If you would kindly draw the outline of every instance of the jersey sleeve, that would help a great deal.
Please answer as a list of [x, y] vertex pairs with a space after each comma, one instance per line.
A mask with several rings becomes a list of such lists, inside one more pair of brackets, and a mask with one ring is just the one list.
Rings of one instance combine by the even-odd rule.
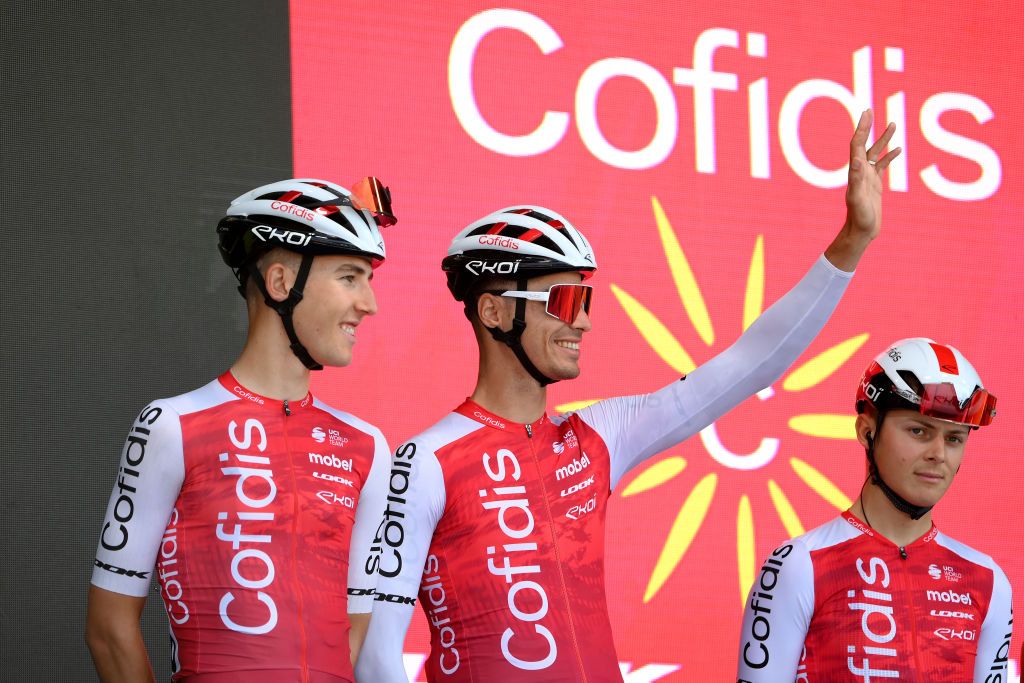
[[369, 629], [356, 665], [356, 679], [380, 683], [409, 683], [402, 657], [404, 641], [412, 618], [427, 556], [435, 529], [443, 513], [446, 501], [444, 481], [440, 464], [434, 452], [415, 441], [410, 441], [397, 449], [392, 459], [386, 507], [375, 538], [376, 562], [371, 565], [378, 572], [376, 593]]
[[377, 580], [377, 574], [373, 567], [375, 538], [386, 507], [388, 491], [388, 475], [391, 457], [385, 438], [379, 431], [374, 436], [374, 453], [371, 466], [360, 493], [351, 536], [348, 581], [348, 613], [363, 614], [371, 612]]
[[143, 597], [147, 594], [158, 550], [184, 479], [184, 462], [180, 416], [166, 401], [158, 401], [149, 405], [139, 414], [126, 439], [101, 531], [91, 582], [94, 586], [130, 596]]
[[987, 613], [980, 629], [973, 679], [975, 683], [990, 683], [994, 681], [1008, 681], [1008, 663], [1010, 643], [1012, 632], [1012, 598], [1010, 584], [1005, 574], [998, 565], [993, 564], [993, 590]]
[[737, 683], [781, 683], [795, 680], [814, 606], [814, 578], [812, 562], [806, 546], [798, 539], [783, 544], [768, 557], [755, 580], [747, 599], [741, 628], [738, 661]]
[[747, 398], [776, 381], [810, 344], [830, 317], [844, 293], [852, 274], [838, 269], [822, 256], [796, 286], [762, 314], [733, 345], [680, 380], [650, 394], [609, 399], [580, 410], [577, 414], [599, 434], [608, 446], [611, 470], [610, 484], [613, 489], [625, 473], [647, 458], [683, 441], [706, 427]]

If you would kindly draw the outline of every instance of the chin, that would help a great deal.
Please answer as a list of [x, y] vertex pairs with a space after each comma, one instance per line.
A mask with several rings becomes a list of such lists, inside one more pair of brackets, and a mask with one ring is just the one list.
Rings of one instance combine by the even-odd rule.
[[562, 369], [553, 375], [556, 379], [563, 381], [576, 379], [581, 373], [579, 366], [574, 368], [566, 368]]

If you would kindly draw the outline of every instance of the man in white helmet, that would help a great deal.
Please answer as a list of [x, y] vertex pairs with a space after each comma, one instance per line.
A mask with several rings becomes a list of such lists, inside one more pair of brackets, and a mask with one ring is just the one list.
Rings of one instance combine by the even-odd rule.
[[970, 432], [991, 422], [997, 400], [984, 389], [976, 371], [957, 349], [922, 338], [900, 340], [876, 357], [863, 374], [857, 390], [856, 436], [867, 453], [868, 477], [855, 504], [836, 519], [780, 546], [767, 559], [750, 591], [741, 632], [738, 682], [771, 683], [796, 680], [865, 683], [887, 679], [941, 683], [992, 683], [1008, 681], [1007, 666], [1012, 628], [1011, 590], [1005, 574], [991, 558], [940, 533], [931, 520], [931, 509], [946, 493], [960, 467]]
[[371, 626], [357, 668], [357, 678], [368, 683], [405, 683], [401, 649], [418, 595], [431, 629], [431, 652], [426, 662], [427, 680], [453, 683], [487, 681], [566, 682], [621, 681], [604, 594], [604, 521], [611, 490], [635, 465], [693, 435], [778, 378], [815, 337], [836, 306], [862, 253], [880, 231], [881, 174], [900, 150], [882, 154], [894, 130], [893, 125], [867, 150], [871, 113], [863, 113], [851, 144], [846, 220], [837, 237], [801, 282], [760, 317], [733, 346], [681, 380], [651, 394], [605, 400], [570, 415], [548, 417], [546, 385], [578, 376], [582, 337], [592, 327], [588, 312], [593, 290], [582, 282], [596, 270], [596, 258], [587, 240], [563, 216], [538, 206], [511, 206], [471, 224], [456, 236], [443, 263], [453, 295], [463, 303], [480, 347], [479, 376], [471, 397], [434, 426], [397, 449], [392, 467], [388, 504], [380, 534], [379, 583]]
[[378, 428], [316, 400], [309, 392], [311, 370], [350, 364], [359, 324], [378, 310], [370, 279], [386, 255], [379, 227], [395, 222], [387, 189], [370, 177], [349, 190], [323, 180], [293, 179], [262, 186], [235, 199], [217, 227], [222, 258], [234, 271], [249, 314], [249, 333], [240, 357], [228, 371], [202, 388], [145, 406], [129, 432], [101, 532], [89, 596], [87, 640], [102, 681], [133, 682], [154, 679], [138, 624], [152, 577], [157, 577], [170, 625], [173, 679], [204, 683], [243, 681], [250, 683], [340, 683], [353, 681], [352, 663], [366, 629], [376, 578], [365, 566], [383, 509], [390, 452]]

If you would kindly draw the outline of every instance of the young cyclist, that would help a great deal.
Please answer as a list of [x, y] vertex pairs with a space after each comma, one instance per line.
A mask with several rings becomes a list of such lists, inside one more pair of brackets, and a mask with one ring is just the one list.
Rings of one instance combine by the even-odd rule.
[[378, 596], [356, 677], [368, 683], [406, 682], [401, 650], [417, 596], [431, 625], [432, 645], [426, 668], [428, 680], [459, 682], [510, 681], [621, 681], [604, 594], [604, 522], [609, 494], [631, 467], [698, 432], [746, 398], [775, 381], [815, 337], [836, 306], [862, 253], [880, 230], [881, 174], [899, 149], [882, 156], [894, 127], [865, 151], [872, 115], [864, 112], [851, 144], [847, 219], [837, 237], [800, 283], [772, 307], [730, 348], [684, 378], [652, 394], [606, 400], [572, 414], [553, 417], [546, 415], [546, 385], [578, 376], [583, 335], [592, 328], [588, 313], [593, 290], [583, 283], [597, 268], [588, 240], [563, 217], [539, 206], [518, 206], [500, 210], [469, 225], [456, 236], [443, 263], [454, 298], [463, 303], [480, 347], [479, 376], [471, 397], [427, 431], [397, 449], [391, 471], [389, 500], [379, 538]]
[[940, 533], [931, 520], [931, 510], [946, 493], [961, 465], [970, 430], [989, 424], [995, 414], [995, 397], [986, 392], [974, 367], [954, 348], [922, 338], [900, 340], [874, 359], [863, 375], [856, 394], [856, 434], [867, 455], [869, 475], [854, 506], [832, 521], [782, 545], [768, 557], [749, 595], [741, 633], [738, 682], [819, 681], [866, 683], [888, 679], [934, 683], [994, 683], [1007, 681], [1007, 662], [1012, 626], [1010, 586], [1004, 573], [989, 557]]
[[221, 256], [234, 271], [249, 312], [249, 333], [240, 357], [228, 371], [202, 388], [145, 406], [129, 432], [101, 532], [89, 596], [87, 639], [100, 678], [105, 681], [150, 681], [153, 677], [138, 622], [152, 577], [157, 577], [170, 625], [173, 679], [204, 683], [244, 680], [253, 683], [339, 683], [353, 680], [352, 665], [368, 621], [376, 577], [364, 571], [368, 552], [383, 510], [390, 453], [379, 429], [322, 403], [309, 393], [310, 370], [350, 364], [359, 324], [377, 309], [370, 278], [385, 256], [379, 226], [393, 224], [388, 191], [376, 179], [367, 178], [350, 191], [327, 181], [294, 179], [262, 186], [235, 199], [217, 227]]

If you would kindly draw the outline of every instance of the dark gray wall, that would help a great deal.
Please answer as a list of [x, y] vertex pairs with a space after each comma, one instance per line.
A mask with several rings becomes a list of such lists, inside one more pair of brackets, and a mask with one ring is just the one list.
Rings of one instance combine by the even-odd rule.
[[[124, 436], [137, 411], [151, 398], [173, 395], [205, 383], [228, 365], [241, 346], [245, 328], [243, 304], [215, 250], [214, 225], [231, 198], [259, 184], [292, 175], [288, 3], [228, 2], [56, 3], [5, 3], [0, 10], [0, 66], [3, 241], [8, 248], [2, 262], [4, 406], [1, 415], [3, 553], [0, 560], [0, 670], [4, 679], [23, 681], [79, 681], [96, 679], [83, 639], [85, 601], [99, 528]], [[159, 681], [169, 679], [166, 617], [155, 593], [148, 602], [142, 624]]]

